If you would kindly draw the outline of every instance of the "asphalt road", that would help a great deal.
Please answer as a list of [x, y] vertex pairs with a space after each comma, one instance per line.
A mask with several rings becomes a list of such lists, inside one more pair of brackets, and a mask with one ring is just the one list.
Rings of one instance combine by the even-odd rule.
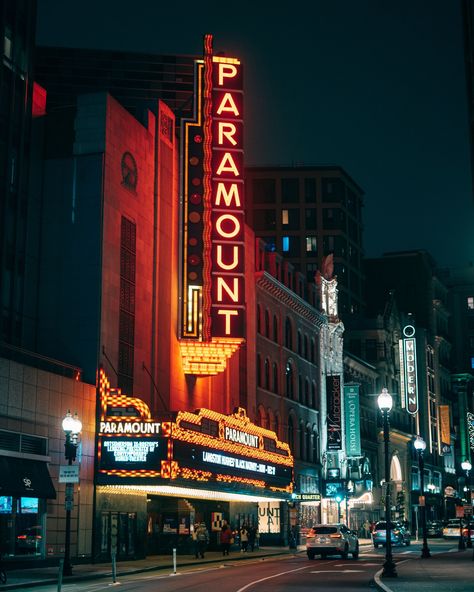
[[[382, 567], [386, 552], [382, 547], [376, 550], [371, 547], [364, 547], [358, 559], [341, 560], [337, 555], [333, 558], [308, 560], [305, 554], [267, 559], [259, 559], [236, 562], [232, 562], [232, 557], [227, 561], [217, 564], [183, 568], [175, 574], [163, 571], [118, 577], [117, 586], [112, 585], [110, 581], [98, 580], [63, 584], [62, 592], [100, 592], [117, 588], [122, 592], [136, 591], [151, 592], [308, 592], [316, 590], [354, 592], [367, 591], [373, 587], [372, 581], [375, 573]], [[422, 542], [412, 542], [410, 547], [393, 547], [394, 558], [397, 562], [420, 555]], [[430, 539], [429, 543], [432, 554], [456, 548], [457, 543]], [[57, 586], [43, 586], [30, 589], [39, 592], [57, 592]]]

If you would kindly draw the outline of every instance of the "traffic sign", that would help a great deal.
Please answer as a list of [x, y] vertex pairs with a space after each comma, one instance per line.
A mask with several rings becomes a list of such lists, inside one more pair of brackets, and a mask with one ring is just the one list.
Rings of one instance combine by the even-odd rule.
[[59, 472], [59, 483], [79, 483], [79, 465], [61, 465]]

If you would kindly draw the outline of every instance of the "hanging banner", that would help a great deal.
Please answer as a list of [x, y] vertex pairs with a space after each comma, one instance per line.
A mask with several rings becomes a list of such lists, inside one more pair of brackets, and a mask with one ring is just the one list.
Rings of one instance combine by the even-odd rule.
[[327, 415], [326, 419], [327, 435], [327, 450], [342, 450], [342, 434], [341, 411], [341, 375], [333, 375], [331, 376], [326, 376], [326, 389]]
[[438, 411], [439, 409], [440, 432], [441, 454], [449, 454], [451, 451], [451, 447], [450, 416], [449, 405], [439, 405]]
[[344, 418], [345, 434], [346, 456], [349, 457], [361, 457], [360, 420], [359, 391], [359, 385], [354, 385], [352, 386], [344, 386]]

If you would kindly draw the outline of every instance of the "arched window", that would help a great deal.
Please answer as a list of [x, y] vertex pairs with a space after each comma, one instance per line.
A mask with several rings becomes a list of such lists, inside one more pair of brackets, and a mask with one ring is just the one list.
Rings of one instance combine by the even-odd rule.
[[278, 365], [277, 363], [273, 363], [273, 392], [277, 394], [279, 394], [279, 376]]
[[299, 427], [299, 446], [300, 458], [301, 460], [305, 460], [306, 458], [305, 443], [305, 431], [304, 427], [303, 422], [300, 422]]
[[302, 351], [302, 335], [300, 330], [298, 330], [297, 337], [297, 354], [301, 356], [303, 352]]
[[259, 306], [257, 306], [257, 332], [260, 333], [261, 333], [261, 307]]
[[291, 350], [293, 349], [292, 330], [292, 326], [291, 322], [289, 318], [286, 318], [285, 325], [285, 347]]
[[260, 354], [257, 354], [256, 362], [257, 380], [257, 386], [260, 387], [262, 386], [261, 365], [261, 358]]
[[294, 376], [293, 369], [291, 361], [288, 361], [286, 367], [286, 371], [285, 375], [286, 381], [286, 396], [291, 399], [295, 398], [294, 397]]
[[293, 417], [289, 415], [288, 422], [288, 443], [290, 447], [291, 452], [294, 454], [294, 424]]
[[275, 431], [274, 429], [275, 419], [273, 411], [271, 408], [268, 408], [267, 411], [267, 425], [268, 429]]
[[280, 424], [281, 426], [280, 418], [278, 414], [275, 415], [274, 424], [274, 430], [278, 438], [279, 436], [280, 438]]
[[315, 340], [313, 339], [311, 339], [311, 351], [310, 356], [312, 364], [313, 362], [314, 364], [316, 359], [315, 346]]
[[306, 434], [305, 432], [306, 439], [306, 443], [305, 447], [306, 453], [306, 459], [309, 461], [313, 460], [312, 459], [312, 436], [311, 429], [309, 425], [307, 425], [306, 428]]
[[304, 401], [306, 406], [311, 406], [310, 393], [309, 381], [307, 378], [305, 381], [305, 396]]
[[308, 359], [309, 352], [308, 337], [305, 333], [304, 338], [304, 355], [305, 359]]
[[276, 315], [274, 315], [273, 320], [273, 341], [276, 343], [278, 343], [278, 320]]
[[318, 408], [316, 385], [315, 381], [312, 381], [311, 388], [311, 406], [313, 409], [317, 409]]
[[297, 400], [301, 402], [302, 403], [304, 403], [304, 397], [303, 382], [303, 378], [299, 373], [298, 378], [298, 396]]
[[269, 311], [267, 310], [265, 310], [265, 336], [268, 338], [270, 338], [270, 318]]
[[265, 389], [269, 390], [270, 388], [270, 363], [268, 358], [266, 358], [264, 364], [265, 387]]

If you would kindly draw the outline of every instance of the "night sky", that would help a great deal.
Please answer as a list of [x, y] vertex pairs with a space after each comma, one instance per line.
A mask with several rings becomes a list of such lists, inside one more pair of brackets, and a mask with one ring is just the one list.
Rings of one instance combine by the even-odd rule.
[[74, 3], [61, 0], [39, 0], [37, 40], [39, 44], [112, 49], [171, 54], [202, 54], [202, 34], [214, 33], [214, 49], [242, 59], [245, 67], [245, 132], [247, 165], [335, 164], [342, 166], [365, 191], [364, 242], [366, 255], [373, 257], [390, 250], [427, 249], [441, 266], [461, 266], [474, 261], [474, 200], [472, 196], [460, 2], [456, 0], [400, 0], [394, 3], [377, 0], [317, 0], [287, 3], [285, 10], [277, 8], [282, 3], [259, 0], [235, 2], [195, 1], [164, 2], [149, 0], [83, 0]]

